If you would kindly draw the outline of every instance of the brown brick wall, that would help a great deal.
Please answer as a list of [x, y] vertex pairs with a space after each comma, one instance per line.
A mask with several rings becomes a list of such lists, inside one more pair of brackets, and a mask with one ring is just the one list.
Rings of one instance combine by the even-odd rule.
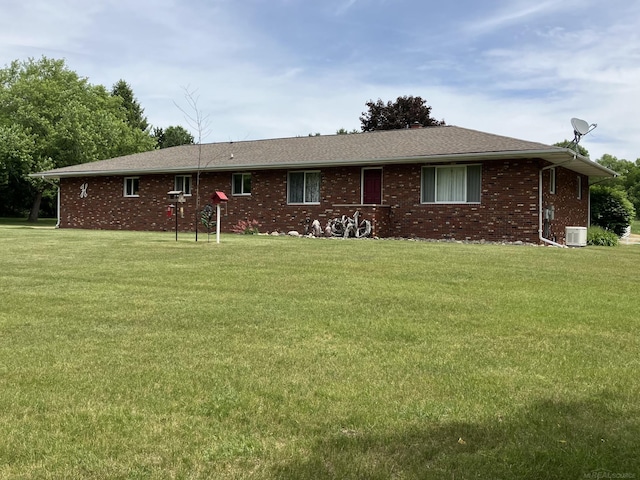
[[537, 242], [537, 213], [538, 165], [535, 160], [521, 161], [485, 162], [482, 166], [482, 187], [480, 204], [420, 204], [420, 180], [421, 165], [406, 165], [385, 169], [385, 186], [390, 193], [385, 195], [385, 201], [395, 206], [392, 210], [393, 236], [467, 240], [508, 241], [519, 240], [529, 242]]
[[[256, 219], [260, 224], [260, 231], [303, 231], [305, 224], [317, 218], [324, 227], [329, 219], [346, 215], [351, 216], [358, 208], [364, 217], [373, 222], [376, 235], [443, 239], [538, 242], [538, 177], [541, 164], [538, 160], [486, 161], [482, 166], [481, 203], [456, 205], [420, 204], [421, 164], [383, 166], [383, 205], [361, 206], [361, 167], [336, 167], [321, 169], [321, 201], [319, 205], [287, 205], [287, 170], [265, 170], [252, 172], [252, 194], [247, 196], [231, 196], [231, 172], [201, 174], [200, 190], [201, 206], [209, 202], [210, 197], [216, 189], [225, 192], [229, 198], [229, 204], [222, 207], [221, 231], [229, 231], [239, 220]], [[166, 207], [173, 202], [166, 193], [174, 188], [174, 175], [139, 175], [139, 197], [124, 198], [124, 176], [92, 177], [61, 179], [61, 227], [97, 229], [117, 229], [174, 231], [175, 217], [167, 218]], [[545, 193], [543, 205], [555, 204], [555, 218], [550, 229], [558, 240], [563, 240], [565, 225], [587, 226], [588, 178], [583, 178], [583, 199], [577, 200], [577, 173], [557, 168], [557, 193], [552, 195]], [[184, 218], [178, 218], [178, 229], [186, 232], [195, 230], [195, 203], [196, 173], [192, 175], [192, 195], [184, 204]], [[81, 186], [85, 181], [88, 185], [86, 198], [80, 198]], [[545, 170], [543, 191], [548, 191], [549, 172]]]
[[[550, 193], [550, 170], [543, 170], [543, 209], [548, 206], [554, 206], [555, 213], [554, 218], [550, 223], [550, 235], [546, 237], [563, 245], [565, 241], [565, 227], [570, 226], [579, 226], [586, 227], [588, 223], [588, 200], [589, 196], [588, 177], [579, 175], [575, 172], [556, 166], [556, 194]], [[582, 199], [578, 199], [578, 177], [582, 177], [581, 184]]]

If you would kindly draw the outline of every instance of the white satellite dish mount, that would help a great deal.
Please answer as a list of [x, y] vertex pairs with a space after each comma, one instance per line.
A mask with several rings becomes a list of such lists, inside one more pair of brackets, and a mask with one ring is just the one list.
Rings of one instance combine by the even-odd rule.
[[571, 124], [574, 130], [574, 140], [571, 142], [577, 146], [583, 136], [587, 134], [597, 127], [597, 124], [590, 124], [584, 120], [577, 118], [571, 118]]

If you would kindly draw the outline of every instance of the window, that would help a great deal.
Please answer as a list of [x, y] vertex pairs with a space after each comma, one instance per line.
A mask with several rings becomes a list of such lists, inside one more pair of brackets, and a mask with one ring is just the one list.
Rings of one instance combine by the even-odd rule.
[[421, 199], [422, 203], [479, 203], [481, 191], [481, 165], [469, 165], [467, 166], [447, 166], [423, 167], [422, 172], [422, 188]]
[[550, 193], [555, 195], [556, 191], [556, 169], [555, 167], [550, 169]]
[[303, 204], [310, 203], [320, 203], [320, 180], [321, 176], [319, 171], [303, 171], [301, 172], [290, 172], [288, 175], [288, 203], [292, 204], [297, 203]]
[[577, 177], [577, 199], [581, 200], [582, 198], [582, 178], [579, 174]]
[[251, 194], [251, 173], [238, 173], [232, 175], [232, 195], [247, 195]]
[[175, 178], [175, 186], [174, 190], [182, 191], [184, 195], [191, 195], [191, 175], [177, 175]]
[[139, 197], [139, 177], [125, 177], [124, 182], [124, 197]]

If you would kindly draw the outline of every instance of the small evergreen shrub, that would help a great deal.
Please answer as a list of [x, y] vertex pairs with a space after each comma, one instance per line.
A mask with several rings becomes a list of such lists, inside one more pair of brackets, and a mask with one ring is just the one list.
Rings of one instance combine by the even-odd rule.
[[232, 227], [232, 232], [239, 234], [251, 235], [260, 233], [258, 229], [259, 225], [258, 221], [254, 219], [249, 219], [245, 220], [240, 220], [237, 224]]
[[619, 242], [619, 238], [613, 231], [607, 230], [599, 226], [590, 226], [587, 231], [587, 244], [595, 246], [618, 246]]

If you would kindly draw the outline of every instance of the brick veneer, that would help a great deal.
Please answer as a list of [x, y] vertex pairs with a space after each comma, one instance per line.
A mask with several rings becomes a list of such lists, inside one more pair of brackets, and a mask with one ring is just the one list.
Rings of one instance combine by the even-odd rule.
[[[544, 162], [536, 160], [513, 160], [509, 161], [490, 161], [482, 163], [482, 181], [481, 200], [480, 204], [420, 204], [421, 168], [420, 164], [388, 165], [383, 167], [383, 205], [361, 205], [361, 167], [337, 167], [321, 169], [321, 201], [319, 205], [287, 205], [287, 170], [252, 171], [252, 194], [245, 196], [231, 196], [231, 172], [202, 173], [200, 184], [201, 206], [205, 205], [214, 191], [221, 190], [229, 195], [229, 204], [222, 207], [221, 231], [229, 231], [240, 219], [258, 219], [261, 231], [303, 231], [305, 224], [317, 218], [324, 227], [328, 219], [345, 215], [352, 216], [356, 209], [373, 222], [375, 234], [384, 237], [389, 236], [469, 240], [538, 242], [538, 192], [539, 172]], [[166, 193], [174, 188], [174, 174], [139, 175], [139, 197], [124, 197], [124, 177], [118, 176], [63, 178], [61, 182], [61, 228], [150, 230], [169, 231], [175, 230], [175, 217], [167, 218], [166, 207], [172, 203]], [[582, 177], [582, 200], [577, 199], [577, 173], [557, 167], [557, 194], [548, 194], [549, 170], [544, 171], [543, 206], [555, 205], [555, 219], [549, 227], [557, 241], [564, 241], [564, 227], [568, 225], [586, 226], [588, 211], [588, 178]], [[195, 193], [196, 175], [192, 174], [194, 194], [184, 204], [184, 218], [177, 219], [179, 231], [193, 231], [195, 226]], [[88, 183], [86, 198], [80, 196], [82, 183]]]
[[[565, 227], [570, 226], [587, 226], [589, 213], [589, 194], [588, 177], [557, 166], [556, 171], [556, 193], [552, 194], [549, 187], [550, 177], [550, 170], [543, 171], [543, 209], [548, 206], [555, 206], [555, 218], [550, 223], [550, 239], [561, 243], [565, 243]], [[579, 176], [580, 178], [581, 198], [578, 197]]]

